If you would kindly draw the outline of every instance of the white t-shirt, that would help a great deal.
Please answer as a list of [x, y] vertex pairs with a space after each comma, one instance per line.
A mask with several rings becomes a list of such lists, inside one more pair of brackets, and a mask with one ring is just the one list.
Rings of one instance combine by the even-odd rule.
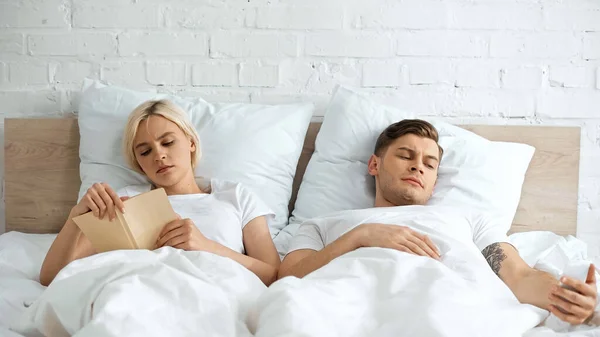
[[[182, 219], [190, 218], [205, 237], [241, 253], [245, 253], [243, 242], [243, 229], [248, 222], [260, 216], [267, 216], [267, 223], [271, 220], [274, 214], [266, 204], [254, 194], [240, 184], [231, 182], [210, 179], [211, 193], [174, 195], [167, 196], [175, 212], [180, 215]], [[126, 196], [131, 197], [151, 190], [151, 184], [128, 186], [118, 191], [119, 196]]]
[[429, 236], [443, 254], [451, 249], [456, 244], [468, 246], [481, 252], [487, 246], [496, 242], [509, 242], [506, 233], [509, 229], [495, 223], [493, 219], [481, 214], [462, 210], [455, 207], [414, 205], [416, 206], [383, 207], [337, 212], [327, 216], [307, 220], [301, 225], [291, 242], [288, 253], [295, 250], [304, 249], [320, 250], [360, 224], [369, 223], [377, 223], [406, 226], [416, 231]]

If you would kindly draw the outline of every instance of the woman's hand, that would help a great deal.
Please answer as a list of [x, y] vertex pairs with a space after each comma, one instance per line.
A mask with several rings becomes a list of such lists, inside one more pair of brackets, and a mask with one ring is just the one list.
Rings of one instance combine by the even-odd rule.
[[205, 237], [190, 219], [177, 219], [167, 224], [160, 233], [157, 240], [156, 247], [157, 248], [168, 246], [185, 250], [192, 251], [202, 250], [206, 251], [211, 241]]
[[119, 197], [115, 191], [106, 183], [96, 183], [90, 187], [87, 192], [80, 201], [71, 211], [70, 218], [84, 214], [90, 211], [92, 211], [97, 218], [102, 219], [107, 216], [111, 221], [116, 218], [116, 212], [118, 208], [123, 214], [125, 210], [123, 201], [127, 200], [129, 197]]
[[561, 282], [572, 289], [567, 289], [557, 286], [552, 294], [550, 295], [551, 305], [550, 311], [563, 321], [576, 325], [584, 323], [593, 317], [594, 312], [597, 302], [597, 293], [594, 264], [589, 267], [586, 283], [569, 277], [561, 277]]

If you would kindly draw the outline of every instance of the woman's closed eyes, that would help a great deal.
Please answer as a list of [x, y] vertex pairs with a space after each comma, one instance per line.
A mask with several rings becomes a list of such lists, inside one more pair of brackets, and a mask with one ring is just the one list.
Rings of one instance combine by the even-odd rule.
[[[175, 142], [173, 139], [172, 141], [168, 141], [164, 143], [161, 144], [162, 146], [167, 147], [172, 146]], [[150, 154], [152, 150], [153, 149], [148, 149], [140, 153], [141, 156], [146, 156]]]

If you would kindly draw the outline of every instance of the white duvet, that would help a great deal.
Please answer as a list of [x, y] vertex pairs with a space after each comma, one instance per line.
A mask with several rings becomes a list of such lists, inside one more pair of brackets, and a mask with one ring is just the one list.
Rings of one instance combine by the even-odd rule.
[[[260, 297], [251, 313], [251, 324], [256, 330], [256, 336], [379, 336], [475, 336], [498, 337], [521, 336], [535, 337], [564, 335], [575, 336], [600, 336], [600, 330], [589, 327], [574, 328], [561, 323], [546, 311], [529, 305], [520, 304], [507, 287], [479, 259], [457, 248], [447, 251], [441, 263], [432, 259], [379, 248], [363, 248], [345, 255], [301, 279], [293, 277], [284, 278], [273, 285]], [[571, 261], [585, 259], [585, 244], [573, 237], [568, 240], [550, 233], [529, 233], [511, 236], [512, 241], [517, 247], [522, 246], [525, 259], [529, 264], [551, 272], [559, 273], [565, 261], [555, 258], [562, 253]]]
[[[266, 289], [257, 277], [235, 262], [207, 253], [178, 251], [168, 248], [155, 251], [112, 252], [77, 261], [68, 266], [46, 290], [35, 281], [42, 260], [52, 238], [16, 233], [0, 234], [0, 314], [0, 336], [72, 335], [82, 336], [250, 336], [254, 331], [257, 336], [522, 336], [530, 337], [571, 336], [600, 336], [600, 329], [585, 326], [571, 327], [556, 320], [545, 311], [526, 305], [519, 304], [493, 273], [468, 267], [449, 253], [443, 263], [382, 249], [362, 249], [337, 259], [327, 266], [303, 279], [285, 278]], [[562, 238], [546, 231], [511, 235], [511, 240], [529, 265], [559, 274], [566, 261], [556, 258], [563, 255], [568, 262], [587, 259], [585, 243], [572, 237]], [[18, 330], [9, 332], [8, 323]]]
[[13, 330], [26, 336], [181, 336], [250, 336], [245, 320], [248, 308], [266, 288], [259, 278], [235, 261], [212, 254], [201, 252], [187, 252], [167, 247], [154, 251], [119, 251], [101, 254], [73, 262], [60, 272], [55, 280], [12, 326]]

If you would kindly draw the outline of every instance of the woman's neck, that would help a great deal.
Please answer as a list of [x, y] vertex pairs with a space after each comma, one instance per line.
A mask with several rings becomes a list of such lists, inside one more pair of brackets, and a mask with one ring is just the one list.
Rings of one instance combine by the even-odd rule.
[[[206, 193], [197, 185], [194, 175], [189, 175], [185, 177], [187, 178], [181, 180], [181, 181], [174, 185], [166, 187], [163, 187], [167, 195], [195, 194]], [[161, 186], [156, 186], [159, 187]]]

